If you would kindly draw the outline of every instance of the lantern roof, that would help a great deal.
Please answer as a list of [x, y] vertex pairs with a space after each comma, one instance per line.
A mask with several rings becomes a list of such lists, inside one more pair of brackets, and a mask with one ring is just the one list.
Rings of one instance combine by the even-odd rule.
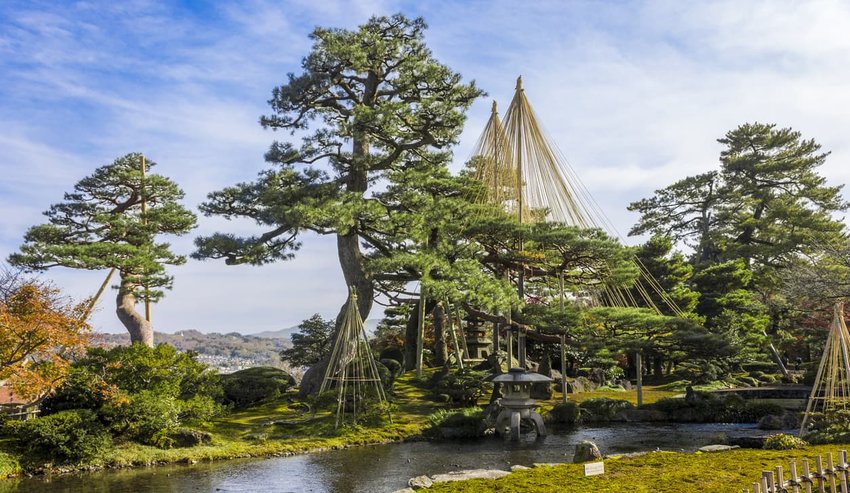
[[552, 379], [544, 375], [537, 373], [528, 371], [522, 368], [511, 368], [508, 372], [487, 378], [494, 383], [526, 383], [551, 382]]

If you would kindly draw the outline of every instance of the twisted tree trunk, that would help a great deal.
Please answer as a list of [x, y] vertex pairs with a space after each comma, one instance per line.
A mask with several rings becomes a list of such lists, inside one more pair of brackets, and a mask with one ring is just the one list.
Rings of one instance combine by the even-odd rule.
[[133, 292], [122, 280], [122, 285], [118, 293], [116, 300], [116, 312], [119, 319], [130, 334], [131, 343], [140, 343], [153, 348], [153, 328], [151, 323], [141, 314], [135, 309], [137, 301]]

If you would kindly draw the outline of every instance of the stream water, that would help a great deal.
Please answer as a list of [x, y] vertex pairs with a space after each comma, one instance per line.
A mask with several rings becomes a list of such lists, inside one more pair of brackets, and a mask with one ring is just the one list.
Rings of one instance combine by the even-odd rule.
[[183, 466], [163, 466], [152, 468], [75, 474], [50, 477], [0, 480], [0, 493], [105, 493], [116, 492], [157, 493], [314, 492], [365, 492], [372, 493], [389, 492], [405, 487], [409, 478], [424, 474], [435, 474], [464, 469], [487, 468], [505, 469], [514, 464], [530, 466], [535, 463], [567, 462], [571, 460], [575, 444], [586, 439], [595, 441], [605, 455], [658, 449], [692, 451], [704, 445], [723, 442], [727, 434], [752, 435], [766, 434], [750, 425], [714, 424], [677, 425], [651, 424], [624, 424], [572, 429], [554, 429], [545, 440], [535, 441], [532, 434], [517, 444], [494, 438], [466, 441], [438, 442], [417, 442], [361, 447], [281, 458], [234, 460]]

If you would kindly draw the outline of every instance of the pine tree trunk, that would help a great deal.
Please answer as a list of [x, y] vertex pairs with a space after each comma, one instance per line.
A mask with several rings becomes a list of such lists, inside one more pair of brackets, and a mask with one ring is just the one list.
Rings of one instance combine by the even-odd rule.
[[[365, 260], [360, 247], [360, 241], [356, 226], [343, 233], [337, 234], [337, 242], [338, 256], [342, 272], [347, 286], [356, 288], [358, 308], [361, 318], [365, 321], [370, 313], [374, 297], [374, 288], [365, 268]], [[345, 180], [345, 191], [358, 193], [362, 196], [366, 191], [368, 187], [367, 159], [369, 154], [369, 141], [363, 133], [354, 138], [352, 153], [355, 158], [352, 166]], [[303, 376], [299, 391], [301, 395], [308, 395], [318, 392], [331, 354], [327, 354], [320, 362], [308, 369]], [[337, 315], [333, 340], [335, 341], [340, 331], [344, 314], [347, 307], [347, 298]], [[366, 91], [373, 94], [377, 83], [373, 79]]]
[[140, 343], [153, 348], [153, 328], [151, 323], [145, 319], [143, 315], [136, 310], [136, 299], [131, 290], [126, 289], [122, 286], [118, 293], [116, 300], [117, 307], [116, 312], [119, 319], [128, 331], [130, 335], [131, 343]]
[[446, 314], [441, 303], [436, 303], [432, 311], [434, 332], [434, 365], [441, 366], [446, 363], [448, 351], [445, 328], [447, 324]]

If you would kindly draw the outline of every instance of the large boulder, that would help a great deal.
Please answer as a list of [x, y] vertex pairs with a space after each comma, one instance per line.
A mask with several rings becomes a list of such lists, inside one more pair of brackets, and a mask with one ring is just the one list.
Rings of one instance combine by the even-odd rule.
[[585, 440], [578, 443], [575, 448], [573, 463], [580, 463], [598, 460], [602, 460], [602, 455], [597, 445], [591, 441]]

